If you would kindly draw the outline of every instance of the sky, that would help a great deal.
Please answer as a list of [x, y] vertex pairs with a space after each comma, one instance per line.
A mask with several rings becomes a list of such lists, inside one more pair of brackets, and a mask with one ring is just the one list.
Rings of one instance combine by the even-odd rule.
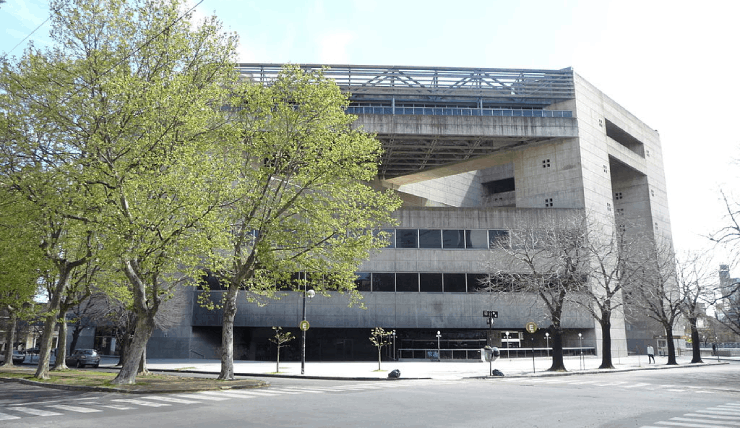
[[[601, 0], [453, 1], [361, 0], [202, 0], [190, 0], [196, 7], [196, 16], [216, 15], [228, 30], [240, 35], [239, 62], [383, 65], [559, 69], [569, 67], [660, 134], [663, 152], [674, 244], [680, 252], [711, 248], [707, 235], [728, 224], [720, 190], [739, 200], [740, 133], [731, 131], [739, 119], [735, 102], [740, 99], [740, 59], [737, 44], [740, 39], [740, 1], [723, 1]], [[50, 44], [47, 2], [40, 0], [9, 0], [0, 6], [0, 54], [21, 55], [29, 39], [39, 46]], [[717, 263], [734, 263], [725, 252], [717, 251]], [[38, 27], [28, 40], [14, 47]], [[740, 276], [740, 268], [733, 268], [733, 276]]]

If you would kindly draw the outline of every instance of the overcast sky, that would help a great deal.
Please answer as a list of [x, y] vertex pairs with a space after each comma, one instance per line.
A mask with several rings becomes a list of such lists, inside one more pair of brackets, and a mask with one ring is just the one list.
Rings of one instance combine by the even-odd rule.
[[[740, 156], [740, 133], [731, 131], [739, 120], [735, 101], [740, 100], [738, 44], [740, 40], [740, 1], [703, 2], [632, 0], [598, 1], [495, 1], [449, 1], [297, 0], [293, 1], [203, 0], [197, 7], [197, 13], [218, 15], [227, 29], [238, 33], [242, 42], [239, 51], [241, 62], [351, 64], [560, 69], [568, 66], [661, 134], [674, 242], [679, 250], [706, 248], [710, 242], [702, 236], [718, 229], [723, 223], [723, 206], [720, 200], [720, 188], [739, 198], [737, 160]], [[31, 38], [38, 45], [48, 44], [48, 5], [42, 0], [9, 0], [0, 6], [0, 27], [5, 32], [0, 41], [0, 53], [7, 53], [40, 25]], [[19, 56], [27, 41], [10, 53]], [[717, 262], [732, 262], [723, 254]]]

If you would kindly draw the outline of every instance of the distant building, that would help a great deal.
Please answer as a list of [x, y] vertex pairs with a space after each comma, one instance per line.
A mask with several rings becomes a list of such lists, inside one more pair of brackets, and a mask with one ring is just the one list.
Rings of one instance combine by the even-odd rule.
[[728, 265], [722, 264], [719, 269], [720, 287], [721, 292], [724, 297], [722, 300], [722, 312], [716, 314], [720, 321], [727, 321], [727, 318], [735, 321], [736, 325], [740, 320], [740, 278], [731, 278]]
[[[400, 225], [390, 230], [394, 244], [363, 264], [356, 280], [367, 309], [349, 308], [342, 296], [312, 298], [308, 306], [307, 360], [372, 359], [375, 351], [368, 339], [371, 328], [379, 326], [396, 332], [395, 355], [404, 358], [429, 358], [439, 345], [443, 358], [479, 359], [482, 346], [543, 348], [551, 344], [542, 330], [530, 335], [524, 328], [529, 321], [545, 329], [550, 322], [542, 311], [534, 307], [532, 298], [512, 293], [503, 301], [478, 291], [480, 277], [486, 274], [490, 240], [507, 235], [517, 219], [527, 218], [535, 222], [545, 213], [591, 212], [612, 220], [623, 215], [641, 221], [644, 228], [670, 240], [671, 234], [660, 135], [569, 68], [558, 70], [360, 66], [334, 65], [325, 73], [352, 95], [349, 113], [359, 116], [355, 125], [376, 134], [385, 149], [377, 182], [378, 188], [395, 188], [405, 203], [396, 215]], [[271, 357], [272, 325], [296, 332], [301, 316], [301, 293], [292, 293], [261, 308], [241, 298], [234, 331], [236, 358], [259, 359]], [[208, 311], [193, 304], [182, 325], [152, 337], [147, 354], [151, 357], [216, 357], [221, 335], [221, 317], [218, 311]], [[615, 314], [612, 324], [613, 351], [615, 356], [645, 345], [661, 334], [653, 325], [636, 322], [626, 325], [623, 316]], [[564, 320], [566, 348], [589, 347], [599, 354], [601, 347], [599, 325], [584, 311], [572, 310]], [[279, 72], [280, 64], [240, 64], [239, 71], [255, 81], [268, 82]], [[488, 327], [484, 311], [499, 312], [492, 329]]]

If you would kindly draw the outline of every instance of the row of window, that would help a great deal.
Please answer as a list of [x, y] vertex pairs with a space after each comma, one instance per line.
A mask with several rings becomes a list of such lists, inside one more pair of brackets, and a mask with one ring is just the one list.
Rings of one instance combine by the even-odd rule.
[[456, 292], [460, 293], [471, 292], [477, 292], [486, 287], [490, 277], [486, 274], [440, 273], [372, 273], [362, 272], [356, 274], [357, 278], [355, 281], [358, 291], [375, 292]]
[[452, 230], [430, 229], [385, 229], [382, 231], [389, 234], [390, 243], [387, 248], [458, 249], [487, 249], [493, 247], [499, 242], [509, 243], [509, 230]]

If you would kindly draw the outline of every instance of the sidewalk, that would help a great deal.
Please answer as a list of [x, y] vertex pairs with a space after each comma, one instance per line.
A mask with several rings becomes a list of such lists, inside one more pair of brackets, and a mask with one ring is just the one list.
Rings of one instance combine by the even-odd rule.
[[[275, 373], [276, 366], [274, 361], [246, 361], [236, 360], [234, 364], [235, 375], [252, 376], [270, 376], [337, 379], [372, 380], [386, 379], [390, 371], [396, 369], [400, 370], [402, 379], [429, 379], [452, 380], [467, 378], [481, 378], [488, 376], [489, 362], [471, 362], [443, 361], [439, 362], [425, 361], [383, 361], [379, 372], [377, 362], [305, 362], [305, 375], [300, 375], [300, 362], [280, 362], [280, 374]], [[546, 372], [551, 364], [551, 358], [542, 357], [534, 358], [534, 371], [532, 358], [500, 359], [493, 362], [492, 367], [501, 371], [506, 376], [547, 376], [586, 373], [679, 368], [700, 366], [702, 364], [689, 364], [691, 356], [677, 356], [678, 366], [666, 366], [667, 357], [656, 356], [656, 364], [648, 364], [647, 356], [632, 356], [613, 359], [615, 370], [597, 370], [602, 358], [593, 356], [584, 356], [583, 362], [577, 357], [565, 357], [565, 366], [568, 371], [564, 373]], [[149, 359], [147, 363], [150, 370], [218, 374], [220, 370], [220, 360], [194, 359]], [[101, 367], [115, 365], [117, 359], [105, 358], [101, 363]], [[704, 358], [704, 365], [718, 364], [716, 357]], [[729, 359], [723, 358], [720, 363], [727, 363]]]

